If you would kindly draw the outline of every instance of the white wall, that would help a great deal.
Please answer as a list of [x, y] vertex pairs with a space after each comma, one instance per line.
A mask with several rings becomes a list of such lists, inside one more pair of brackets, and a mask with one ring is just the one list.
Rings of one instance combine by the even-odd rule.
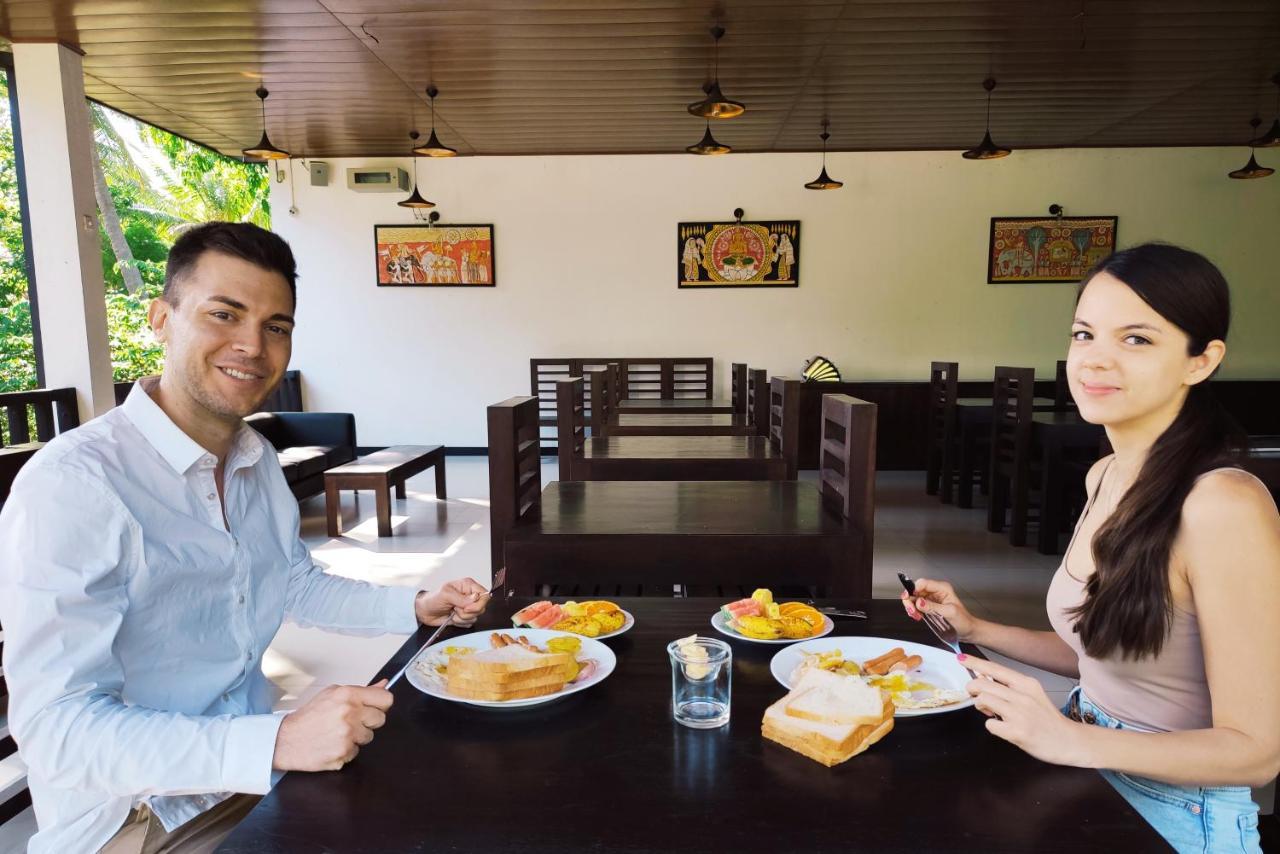
[[[299, 304], [293, 366], [302, 370], [308, 409], [354, 411], [362, 444], [419, 443], [486, 445], [484, 406], [529, 391], [528, 358], [535, 356], [714, 356], [720, 388], [726, 388], [729, 361], [746, 361], [773, 374], [795, 374], [814, 352], [829, 356], [849, 379], [926, 379], [930, 359], [958, 360], [964, 379], [989, 379], [994, 363], [1032, 365], [1047, 379], [1066, 348], [1074, 285], [987, 285], [985, 261], [991, 215], [1041, 215], [1056, 201], [1071, 215], [1118, 215], [1120, 245], [1161, 238], [1202, 251], [1222, 267], [1234, 290], [1235, 316], [1225, 377], [1280, 377], [1280, 178], [1232, 182], [1225, 174], [1244, 163], [1245, 148], [1023, 151], [996, 162], [968, 162], [952, 152], [831, 154], [828, 170], [846, 183], [840, 192], [812, 192], [801, 186], [819, 170], [817, 155], [481, 157], [419, 162], [423, 194], [438, 203], [443, 223], [494, 223], [497, 288], [376, 288], [373, 224], [412, 222], [410, 212], [395, 205], [401, 194], [359, 194], [345, 188], [345, 167], [395, 161], [333, 161], [329, 187], [311, 187], [303, 166], [296, 164], [296, 215], [289, 214], [289, 182], [273, 185], [273, 222], [300, 259]], [[741, 206], [749, 219], [801, 219], [801, 286], [797, 289], [677, 290], [676, 230], [678, 221], [726, 220]]]

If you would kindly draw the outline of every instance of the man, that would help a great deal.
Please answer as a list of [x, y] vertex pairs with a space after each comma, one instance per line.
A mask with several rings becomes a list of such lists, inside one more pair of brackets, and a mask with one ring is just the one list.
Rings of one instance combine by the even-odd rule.
[[489, 596], [471, 579], [447, 584], [434, 593], [376, 586], [324, 574], [299, 538], [299, 512], [270, 446], [243, 422], [279, 381], [289, 361], [296, 294], [294, 258], [284, 240], [253, 225], [214, 222], [185, 232], [170, 252], [164, 292], [149, 308], [150, 324], [167, 351], [161, 378], [136, 384], [123, 406], [55, 439], [24, 467], [0, 516], [0, 621], [5, 629], [4, 666], [11, 693], [8, 722], [26, 764], [39, 828], [29, 852], [210, 851], [284, 771], [334, 770], [350, 761], [384, 721], [393, 696], [381, 686], [331, 686], [289, 716], [275, 715], [259, 659], [286, 615], [301, 623], [353, 633], [410, 632], [420, 623], [471, 625]]

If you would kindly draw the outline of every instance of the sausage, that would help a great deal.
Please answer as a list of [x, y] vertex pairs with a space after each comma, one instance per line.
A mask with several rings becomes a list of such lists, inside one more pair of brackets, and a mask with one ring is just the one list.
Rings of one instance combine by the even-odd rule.
[[889, 668], [890, 672], [906, 672], [920, 667], [923, 662], [923, 658], [918, 655], [912, 655], [896, 662]]
[[906, 658], [905, 651], [901, 648], [895, 648], [887, 653], [879, 657], [866, 661], [863, 670], [874, 675], [885, 675], [893, 664]]

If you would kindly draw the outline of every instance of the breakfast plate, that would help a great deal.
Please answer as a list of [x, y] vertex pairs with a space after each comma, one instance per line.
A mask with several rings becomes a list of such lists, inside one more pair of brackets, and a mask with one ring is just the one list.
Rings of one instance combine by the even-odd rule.
[[754, 638], [741, 634], [730, 627], [728, 616], [722, 611], [717, 611], [711, 620], [712, 627], [722, 634], [735, 639], [764, 644], [782, 645], [802, 643], [828, 635], [834, 630], [834, 623], [831, 618], [823, 615], [823, 625], [816, 633], [807, 638], [792, 638], [764, 639]]
[[[772, 675], [786, 689], [790, 690], [792, 673], [806, 660], [806, 653], [811, 655], [839, 650], [846, 660], [862, 662], [881, 656], [891, 649], [900, 648], [909, 656], [920, 656], [923, 662], [907, 675], [912, 683], [927, 683], [931, 688], [949, 692], [965, 692], [965, 686], [972, 680], [969, 674], [957, 661], [953, 652], [924, 644], [879, 637], [852, 636], [818, 638], [800, 642], [778, 652], [771, 660], [770, 667]], [[909, 717], [944, 713], [970, 707], [975, 701], [966, 694], [963, 700], [928, 708], [898, 708], [894, 717]]]
[[[448, 701], [489, 708], [522, 708], [552, 702], [594, 686], [608, 677], [616, 667], [616, 656], [610, 648], [597, 640], [565, 632], [528, 628], [505, 630], [501, 632], [484, 631], [453, 637], [435, 644], [421, 651], [405, 670], [405, 677], [414, 687], [430, 696]], [[592, 672], [576, 682], [570, 682], [554, 693], [522, 699], [506, 700], [481, 700], [457, 696], [448, 692], [446, 675], [440, 670], [458, 650], [465, 649], [477, 652], [493, 649], [492, 638], [496, 633], [515, 638], [523, 637], [538, 648], [547, 649], [547, 642], [555, 638], [571, 638], [580, 642], [581, 646], [574, 656], [579, 663], [592, 662]]]

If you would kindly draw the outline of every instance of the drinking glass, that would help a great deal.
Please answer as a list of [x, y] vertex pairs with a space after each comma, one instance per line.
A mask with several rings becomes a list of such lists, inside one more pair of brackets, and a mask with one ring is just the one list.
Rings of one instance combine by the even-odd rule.
[[712, 638], [699, 637], [682, 645], [679, 641], [670, 642], [668, 648], [672, 669], [672, 707], [675, 720], [688, 727], [702, 729], [716, 728], [728, 724], [730, 717], [732, 651], [728, 643]]

